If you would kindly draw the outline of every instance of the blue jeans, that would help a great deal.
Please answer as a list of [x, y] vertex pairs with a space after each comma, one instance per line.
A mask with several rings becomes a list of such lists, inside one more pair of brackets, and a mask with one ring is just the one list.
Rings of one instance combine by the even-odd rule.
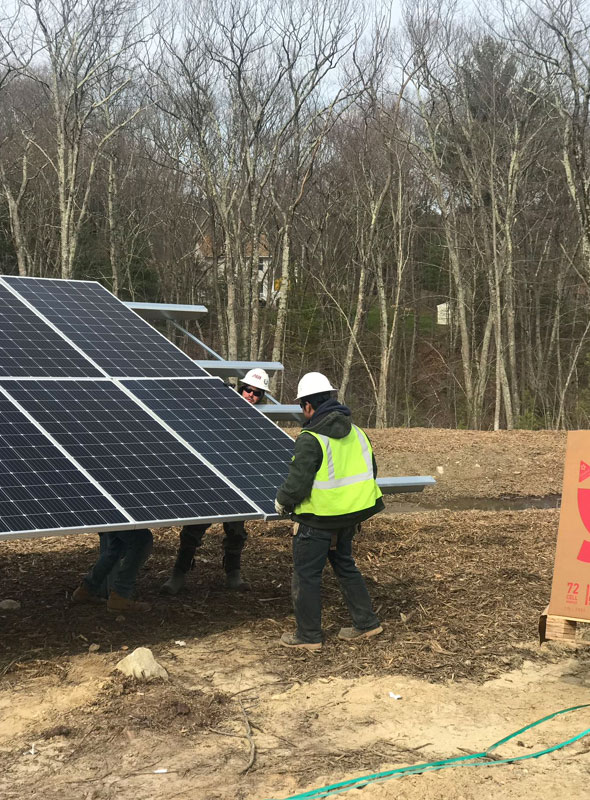
[[364, 579], [357, 566], [352, 555], [352, 540], [359, 526], [351, 526], [331, 531], [312, 528], [300, 523], [298, 531], [293, 540], [293, 558], [292, 597], [297, 625], [297, 637], [304, 642], [313, 643], [322, 642], [321, 627], [321, 586], [322, 572], [328, 559], [338, 579], [342, 593], [355, 628], [365, 631], [378, 627], [380, 623], [374, 611]]
[[111, 588], [122, 597], [129, 598], [133, 593], [138, 573], [140, 568], [151, 553], [153, 542], [153, 537], [150, 529], [140, 529], [135, 530], [100, 533], [101, 545], [99, 558], [84, 579], [84, 582], [91, 593], [97, 595], [101, 594], [101, 588], [111, 572], [115, 570]]

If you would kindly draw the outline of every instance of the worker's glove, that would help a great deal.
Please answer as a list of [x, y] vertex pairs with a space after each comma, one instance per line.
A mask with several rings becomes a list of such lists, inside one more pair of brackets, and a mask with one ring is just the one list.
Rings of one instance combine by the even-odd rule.
[[286, 507], [279, 503], [277, 499], [275, 499], [274, 504], [276, 512], [279, 516], [283, 517], [288, 515], [288, 511], [287, 511]]

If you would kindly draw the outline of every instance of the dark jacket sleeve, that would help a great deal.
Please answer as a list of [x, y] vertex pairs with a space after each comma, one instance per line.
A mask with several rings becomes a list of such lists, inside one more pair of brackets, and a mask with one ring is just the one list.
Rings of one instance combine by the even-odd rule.
[[315, 437], [304, 433], [297, 438], [288, 476], [277, 492], [277, 501], [289, 511], [310, 496], [316, 473], [321, 465], [323, 454], [321, 446]]

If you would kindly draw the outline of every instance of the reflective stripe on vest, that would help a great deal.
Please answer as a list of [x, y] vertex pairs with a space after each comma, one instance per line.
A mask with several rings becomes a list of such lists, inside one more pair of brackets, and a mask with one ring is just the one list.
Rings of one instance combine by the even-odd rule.
[[328, 480], [314, 480], [313, 489], [330, 489], [350, 485], [368, 480], [373, 480], [373, 473], [372, 458], [366, 437], [360, 429], [353, 425], [352, 428], [356, 433], [361, 447], [361, 451], [366, 467], [366, 471], [356, 475], [340, 478], [336, 478], [333, 460], [333, 455], [329, 437], [321, 434], [314, 434], [324, 445], [328, 471]]
[[310, 513], [319, 516], [337, 516], [362, 510], [372, 507], [381, 496], [381, 492], [374, 480], [372, 450], [368, 439], [362, 430], [353, 425], [349, 434], [341, 439], [335, 439], [310, 431], [301, 431], [316, 438], [322, 449], [322, 462], [314, 480], [310, 496], [295, 508], [295, 513]]

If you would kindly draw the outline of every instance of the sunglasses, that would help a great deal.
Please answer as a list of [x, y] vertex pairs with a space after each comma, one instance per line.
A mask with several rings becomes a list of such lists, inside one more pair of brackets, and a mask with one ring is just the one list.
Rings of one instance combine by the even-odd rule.
[[263, 393], [263, 391], [250, 387], [243, 387], [242, 389], [242, 393], [246, 393], [251, 394], [258, 398], [262, 397]]

